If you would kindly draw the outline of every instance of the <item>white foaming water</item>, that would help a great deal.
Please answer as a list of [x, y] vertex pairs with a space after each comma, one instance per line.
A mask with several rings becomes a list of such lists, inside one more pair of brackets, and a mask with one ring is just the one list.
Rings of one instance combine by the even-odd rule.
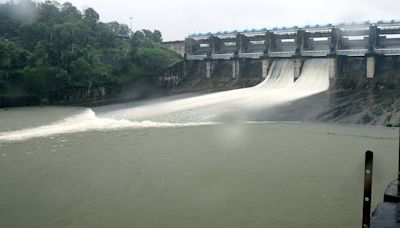
[[[153, 118], [157, 120], [161, 119], [171, 121], [184, 122], [189, 120], [194, 121], [198, 120], [203, 121], [208, 121], [202, 117], [213, 118], [238, 103], [242, 100], [258, 96], [260, 92], [265, 92], [271, 95], [284, 88], [290, 87], [294, 81], [293, 61], [289, 60], [279, 60], [272, 63], [271, 69], [267, 77], [263, 82], [256, 86], [249, 88], [240, 89], [214, 93], [190, 98], [156, 104], [152, 104], [135, 107], [122, 110], [118, 110], [105, 114], [108, 118], [119, 119], [149, 120]], [[175, 118], [178, 114], [180, 118]]]
[[110, 130], [115, 129], [138, 128], [146, 128], [155, 127], [159, 128], [168, 127], [179, 127], [192, 126], [209, 125], [214, 123], [209, 122], [193, 123], [175, 123], [161, 122], [143, 121], [137, 122], [126, 120], [119, 120], [104, 118], [98, 118], [94, 112], [90, 109], [87, 109], [81, 113], [52, 124], [34, 128], [19, 130], [11, 132], [6, 132], [0, 133], [0, 141], [16, 141], [39, 137], [45, 137], [58, 134], [82, 132], [94, 130]]
[[294, 87], [298, 90], [301, 90], [306, 93], [310, 93], [322, 92], [328, 90], [329, 86], [329, 75], [330, 61], [326, 59], [310, 59], [305, 62], [302, 73], [299, 79], [295, 83]]
[[[326, 91], [329, 87], [329, 73], [330, 61], [327, 59], [309, 59], [304, 64], [300, 77], [294, 82], [288, 83], [284, 87], [266, 90], [261, 88], [269, 87], [268, 83], [262, 86], [257, 86], [258, 90], [253, 96], [245, 98], [236, 104], [236, 107], [245, 107], [249, 109], [261, 109], [282, 103], [292, 101], [309, 96]], [[288, 74], [293, 75], [293, 71]], [[290, 66], [292, 70], [294, 68]]]
[[330, 61], [326, 59], [310, 59], [305, 62], [301, 76], [295, 83], [294, 81], [293, 62], [290, 60], [282, 60], [274, 61], [267, 77], [263, 82], [256, 86], [248, 88], [215, 93], [156, 104], [151, 104], [104, 113], [98, 116], [89, 108], [80, 114], [67, 118], [59, 122], [35, 128], [0, 133], [0, 141], [4, 141], [23, 140], [36, 137], [44, 137], [57, 134], [80, 132], [94, 130], [106, 130], [130, 128], [163, 127], [177, 127], [210, 124], [214, 124], [213, 120], [217, 117], [228, 112], [248, 111], [265, 108], [281, 103], [295, 100], [325, 91], [329, 88], [329, 78], [328, 73]]
[[255, 88], [264, 88], [275, 89], [284, 88], [288, 87], [293, 84], [294, 80], [294, 69], [293, 62], [289, 60], [280, 60], [278, 61], [274, 61], [271, 66], [271, 69], [266, 79], [262, 82], [254, 87]]

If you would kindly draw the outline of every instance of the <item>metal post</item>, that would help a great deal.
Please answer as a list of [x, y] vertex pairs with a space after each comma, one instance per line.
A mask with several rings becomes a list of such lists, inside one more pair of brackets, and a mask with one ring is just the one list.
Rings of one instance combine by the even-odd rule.
[[397, 189], [397, 195], [400, 195], [400, 126], [398, 126], [399, 130], [399, 137], [398, 152], [398, 171], [397, 186], [398, 186]]
[[369, 151], [367, 151], [365, 155], [365, 163], [364, 184], [364, 188], [363, 209], [363, 215], [362, 228], [369, 228], [370, 226], [370, 220], [371, 202], [372, 182], [373, 161], [373, 152]]

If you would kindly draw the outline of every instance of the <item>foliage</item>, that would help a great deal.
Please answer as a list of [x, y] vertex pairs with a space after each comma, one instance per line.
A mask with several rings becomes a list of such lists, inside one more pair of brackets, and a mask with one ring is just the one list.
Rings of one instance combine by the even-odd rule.
[[21, 0], [16, 3], [12, 1], [0, 5], [0, 94], [6, 93], [10, 84], [22, 88], [30, 95], [50, 98], [51, 94], [58, 94], [62, 97], [72, 91], [83, 88], [88, 90], [92, 87], [109, 86], [128, 82], [139, 77], [152, 77], [160, 74], [166, 66], [176, 60], [177, 56], [159, 45], [162, 41], [162, 35], [160, 31], [154, 30], [131, 31], [127, 25], [116, 22], [103, 23], [99, 21], [100, 15], [92, 8], [88, 8], [81, 12], [75, 6], [68, 2], [61, 4], [55, 1], [47, 1], [39, 3], [29, 0]]
[[168, 66], [169, 63], [170, 65], [170, 59], [174, 59], [175, 55], [165, 49], [159, 48], [155, 48], [155, 47], [152, 43], [152, 42], [147, 39], [146, 40], [142, 42], [138, 49], [137, 54], [139, 61], [141, 64], [145, 69], [149, 69], [149, 74], [153, 75], [157, 75], [161, 74], [164, 68]]

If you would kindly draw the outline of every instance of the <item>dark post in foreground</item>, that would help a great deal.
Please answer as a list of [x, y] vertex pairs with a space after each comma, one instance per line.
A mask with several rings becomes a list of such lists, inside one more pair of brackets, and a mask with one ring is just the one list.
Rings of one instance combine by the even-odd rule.
[[363, 209], [363, 217], [362, 228], [369, 228], [370, 226], [370, 221], [371, 201], [372, 181], [373, 161], [373, 152], [369, 151], [367, 151], [365, 155], [365, 163], [364, 184], [364, 188]]
[[399, 130], [399, 137], [398, 152], [398, 171], [397, 186], [397, 195], [400, 196], [400, 125], [398, 126]]

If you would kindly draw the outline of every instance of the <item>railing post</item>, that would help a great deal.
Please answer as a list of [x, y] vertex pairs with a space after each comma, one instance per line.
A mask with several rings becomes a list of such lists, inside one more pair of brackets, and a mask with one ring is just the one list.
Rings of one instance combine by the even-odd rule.
[[370, 227], [371, 205], [371, 200], [372, 184], [373, 164], [373, 152], [369, 151], [367, 151], [365, 155], [365, 162], [364, 183], [364, 187], [363, 208], [363, 215], [362, 228], [368, 228]]

